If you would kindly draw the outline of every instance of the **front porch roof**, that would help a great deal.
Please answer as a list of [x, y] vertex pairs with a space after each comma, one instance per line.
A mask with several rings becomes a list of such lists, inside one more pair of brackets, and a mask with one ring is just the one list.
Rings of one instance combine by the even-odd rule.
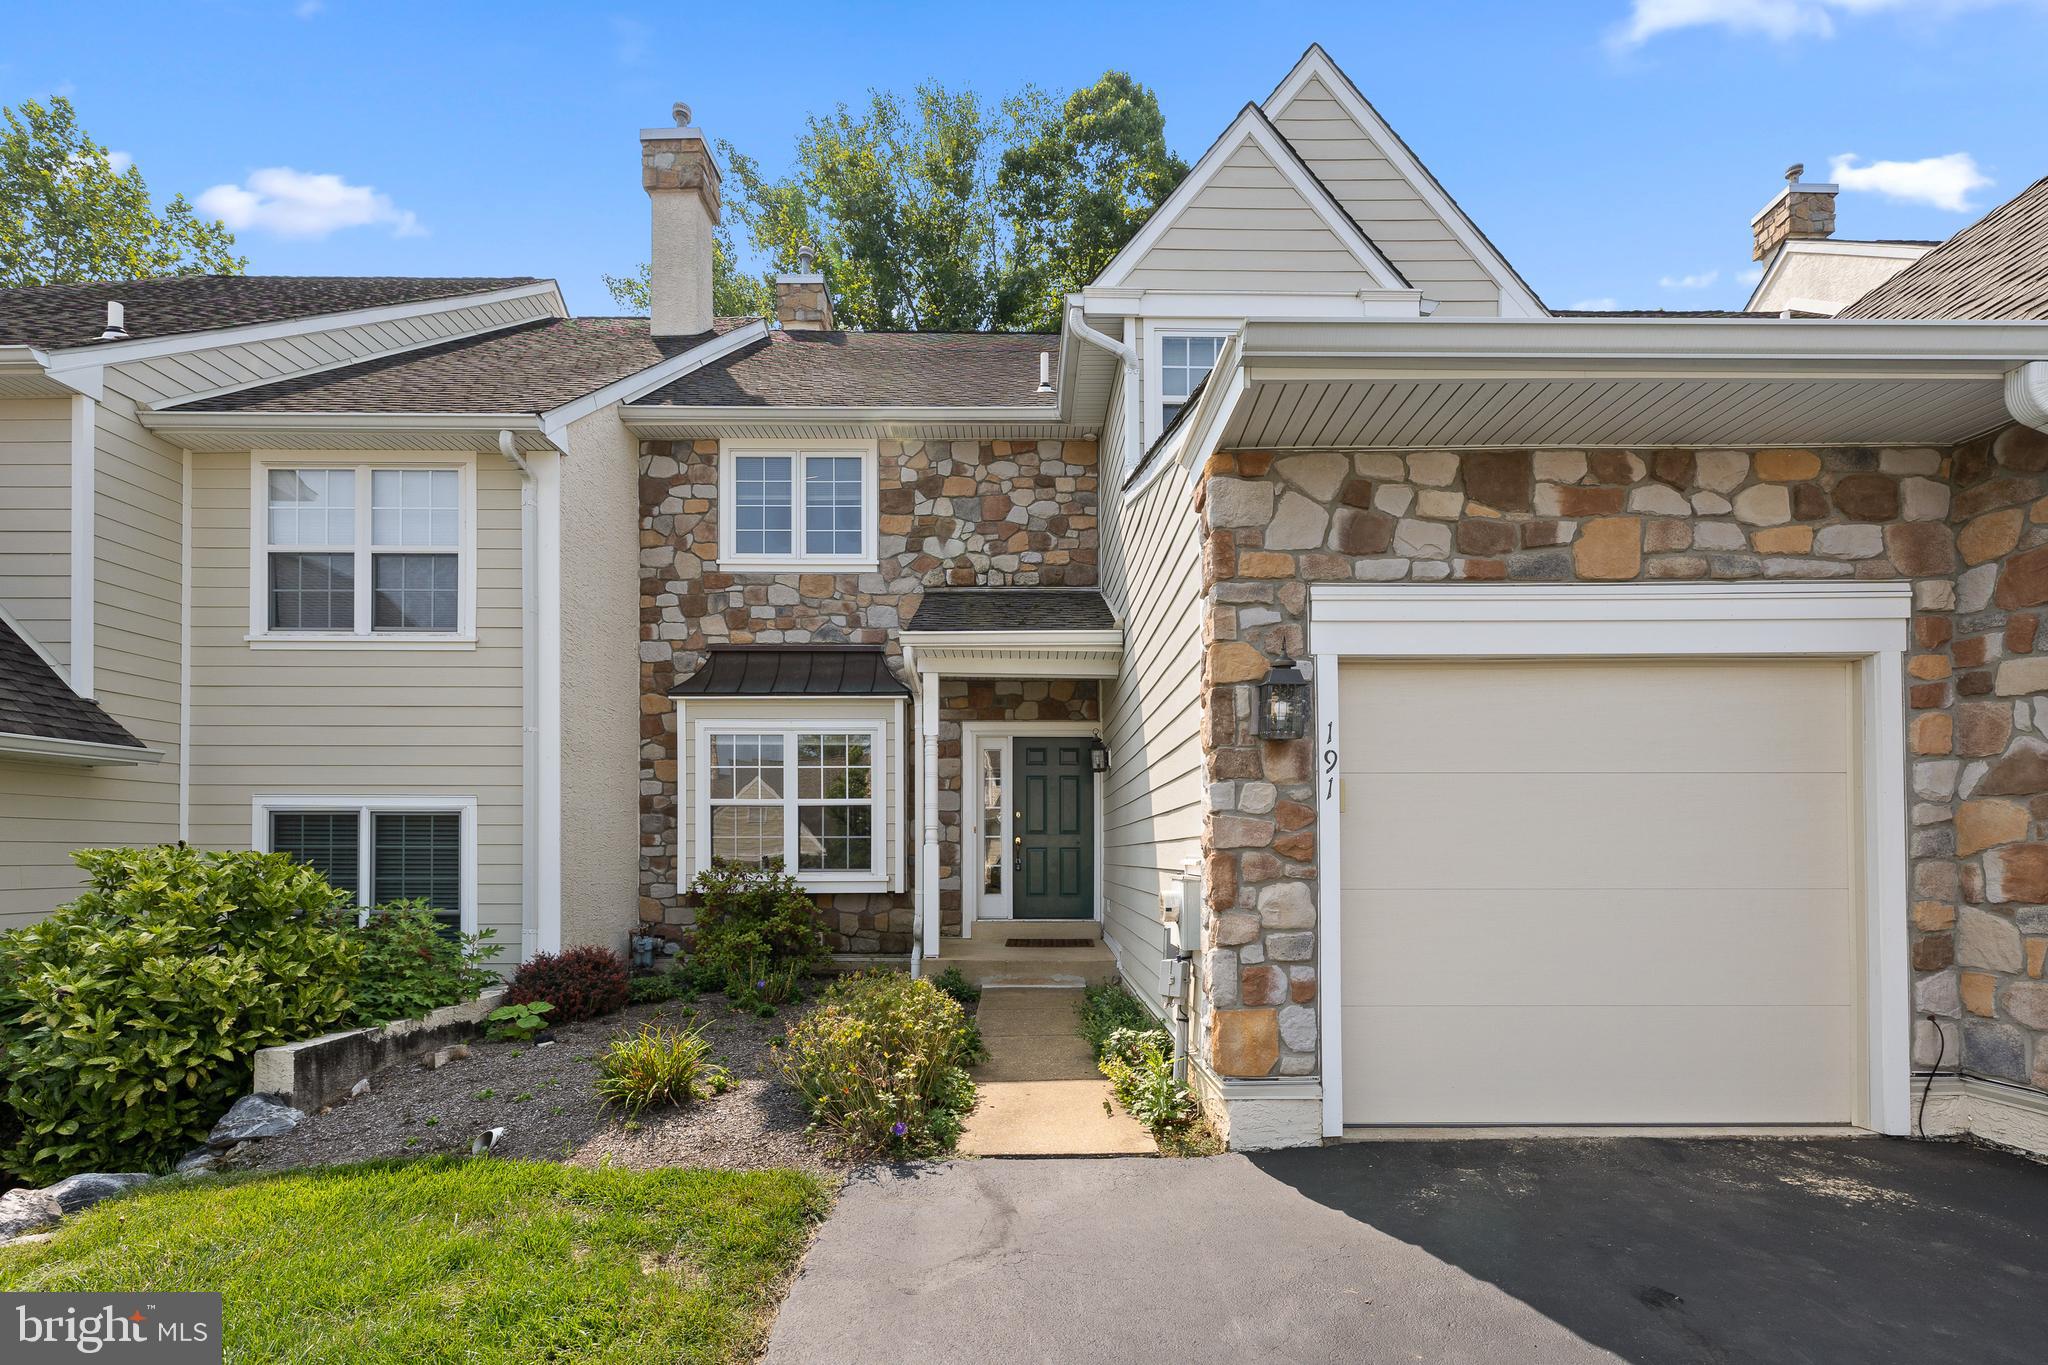
[[2007, 379], [2048, 358], [2048, 323], [1891, 322], [1747, 318], [1428, 319], [1342, 323], [1250, 322], [1233, 341], [1163, 454], [1195, 464], [1217, 449], [1748, 447], [1783, 445], [1947, 445], [2008, 422]]
[[1118, 676], [1124, 633], [1100, 592], [1090, 589], [1008, 588], [929, 590], [901, 634], [907, 670], [956, 677], [1039, 677], [1098, 678]]

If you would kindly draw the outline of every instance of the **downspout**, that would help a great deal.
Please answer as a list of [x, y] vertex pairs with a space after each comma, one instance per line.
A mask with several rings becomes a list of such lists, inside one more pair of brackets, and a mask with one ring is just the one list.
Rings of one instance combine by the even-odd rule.
[[2005, 375], [2004, 391], [2005, 403], [2010, 415], [2023, 424], [2038, 431], [2048, 432], [2048, 362], [2029, 360]]
[[537, 902], [539, 813], [538, 772], [538, 713], [539, 652], [537, 647], [539, 619], [537, 570], [538, 510], [533, 472], [518, 450], [512, 431], [499, 430], [498, 452], [521, 473], [520, 516], [522, 704], [522, 868], [520, 957], [523, 962], [533, 956], [539, 931]]
[[1127, 459], [1143, 457], [1143, 444], [1140, 423], [1142, 397], [1139, 386], [1139, 360], [1136, 347], [1128, 341], [1111, 336], [1087, 324], [1079, 301], [1070, 301], [1067, 310], [1067, 324], [1078, 338], [1109, 352], [1121, 361], [1123, 369], [1124, 423], [1127, 446]]

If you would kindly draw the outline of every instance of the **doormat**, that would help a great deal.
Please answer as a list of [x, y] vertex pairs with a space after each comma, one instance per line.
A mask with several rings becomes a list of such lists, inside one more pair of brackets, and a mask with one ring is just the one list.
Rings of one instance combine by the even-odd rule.
[[1086, 938], [1013, 937], [1006, 940], [1006, 946], [1014, 948], [1085, 948], [1095, 946], [1095, 940]]

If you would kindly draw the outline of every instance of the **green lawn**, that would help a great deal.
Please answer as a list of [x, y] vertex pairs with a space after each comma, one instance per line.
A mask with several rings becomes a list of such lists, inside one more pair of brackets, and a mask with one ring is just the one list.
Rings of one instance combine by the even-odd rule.
[[0, 1290], [218, 1290], [224, 1294], [226, 1351], [229, 1361], [582, 1362], [750, 1360], [761, 1344], [774, 1303], [829, 1200], [819, 1181], [795, 1172], [638, 1171], [446, 1158], [182, 1182], [98, 1206], [64, 1225], [52, 1243], [0, 1249]]

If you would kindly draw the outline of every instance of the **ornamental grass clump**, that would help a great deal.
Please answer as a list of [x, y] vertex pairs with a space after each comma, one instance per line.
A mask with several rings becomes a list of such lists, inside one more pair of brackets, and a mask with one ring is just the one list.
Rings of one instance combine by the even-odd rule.
[[630, 1119], [651, 1105], [681, 1105], [725, 1091], [732, 1081], [726, 1068], [709, 1062], [710, 1045], [697, 1030], [674, 1030], [648, 1023], [633, 1035], [615, 1039], [599, 1059], [595, 1089], [606, 1107], [618, 1104]]
[[248, 1090], [256, 1050], [321, 1034], [349, 1019], [361, 951], [344, 926], [353, 924], [352, 898], [288, 855], [250, 852], [202, 853], [179, 845], [152, 848], [85, 850], [72, 855], [88, 878], [88, 891], [49, 917], [0, 936], [0, 1104], [12, 1111], [11, 1138], [0, 1164], [30, 1183], [44, 1184], [80, 1171], [162, 1171], [200, 1141], [233, 1101]]
[[835, 1135], [849, 1151], [872, 1154], [913, 1155], [950, 1149], [959, 1137], [962, 1121], [974, 1102], [974, 1087], [963, 1066], [972, 1045], [972, 1026], [958, 1002], [928, 982], [885, 971], [848, 976], [828, 989], [818, 1007], [790, 1029], [784, 1050], [783, 1077], [803, 1096], [815, 1125]]

